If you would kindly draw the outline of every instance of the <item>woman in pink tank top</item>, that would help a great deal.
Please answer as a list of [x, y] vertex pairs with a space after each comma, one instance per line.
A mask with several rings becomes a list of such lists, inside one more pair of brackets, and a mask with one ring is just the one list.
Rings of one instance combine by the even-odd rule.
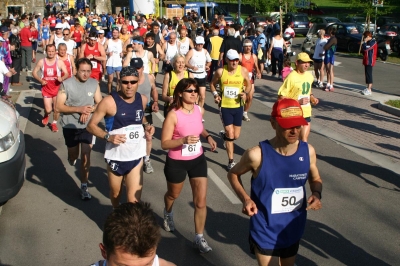
[[172, 207], [174, 202], [178, 197], [183, 187], [186, 176], [188, 174], [192, 190], [195, 209], [194, 213], [195, 227], [195, 237], [193, 245], [199, 249], [202, 254], [212, 250], [203, 236], [207, 210], [206, 205], [207, 183], [207, 163], [203, 151], [200, 136], [207, 140], [211, 147], [211, 151], [216, 150], [216, 143], [204, 128], [202, 120], [204, 109], [195, 104], [198, 97], [199, 87], [196, 81], [191, 78], [185, 78], [179, 81], [174, 91], [174, 99], [163, 125], [161, 139], [161, 145], [164, 150], [169, 149], [164, 169], [164, 173], [166, 177], [168, 189], [164, 197], [165, 206], [164, 213], [164, 221], [163, 226], [166, 231], [174, 231], [175, 227], [173, 219]]

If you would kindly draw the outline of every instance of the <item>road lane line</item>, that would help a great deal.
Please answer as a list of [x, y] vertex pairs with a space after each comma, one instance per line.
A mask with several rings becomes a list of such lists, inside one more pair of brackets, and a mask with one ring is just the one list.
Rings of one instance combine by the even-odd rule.
[[228, 186], [226, 186], [224, 182], [219, 178], [211, 168], [208, 168], [208, 175], [209, 177], [229, 200], [230, 200], [232, 204], [242, 204], [242, 203], [238, 198], [231, 190]]
[[161, 115], [160, 111], [158, 112], [154, 112], [154, 113], [158, 118], [162, 123], [165, 119], [163, 116], [164, 115]]

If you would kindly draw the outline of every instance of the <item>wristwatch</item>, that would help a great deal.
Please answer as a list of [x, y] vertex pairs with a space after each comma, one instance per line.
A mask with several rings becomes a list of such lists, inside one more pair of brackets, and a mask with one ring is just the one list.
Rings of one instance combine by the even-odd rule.
[[107, 133], [104, 137], [104, 138], [108, 143], [108, 140], [110, 137], [111, 136]]

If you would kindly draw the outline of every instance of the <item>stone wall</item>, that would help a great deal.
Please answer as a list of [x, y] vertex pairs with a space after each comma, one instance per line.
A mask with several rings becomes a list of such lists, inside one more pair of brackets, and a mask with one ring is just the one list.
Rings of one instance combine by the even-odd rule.
[[45, 2], [44, 0], [3, 0], [2, 2], [4, 1], [4, 4], [0, 4], [0, 12], [4, 18], [8, 14], [7, 10], [7, 6], [22, 6], [25, 13], [29, 13], [34, 12], [38, 13], [40, 12], [43, 16], [45, 9]]

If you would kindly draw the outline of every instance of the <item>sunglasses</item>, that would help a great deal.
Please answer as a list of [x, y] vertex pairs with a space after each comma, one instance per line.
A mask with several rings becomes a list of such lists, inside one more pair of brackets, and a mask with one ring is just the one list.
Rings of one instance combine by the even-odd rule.
[[193, 93], [198, 93], [199, 91], [200, 90], [192, 89], [185, 89], [187, 90], [183, 90], [183, 92], [191, 93], [195, 92]]
[[128, 83], [132, 84], [136, 84], [138, 81], [139, 80], [134, 80], [128, 81], [122, 80], [121, 83], [125, 85], [130, 84]]
[[69, 36], [69, 34], [62, 34], [65, 36]]

